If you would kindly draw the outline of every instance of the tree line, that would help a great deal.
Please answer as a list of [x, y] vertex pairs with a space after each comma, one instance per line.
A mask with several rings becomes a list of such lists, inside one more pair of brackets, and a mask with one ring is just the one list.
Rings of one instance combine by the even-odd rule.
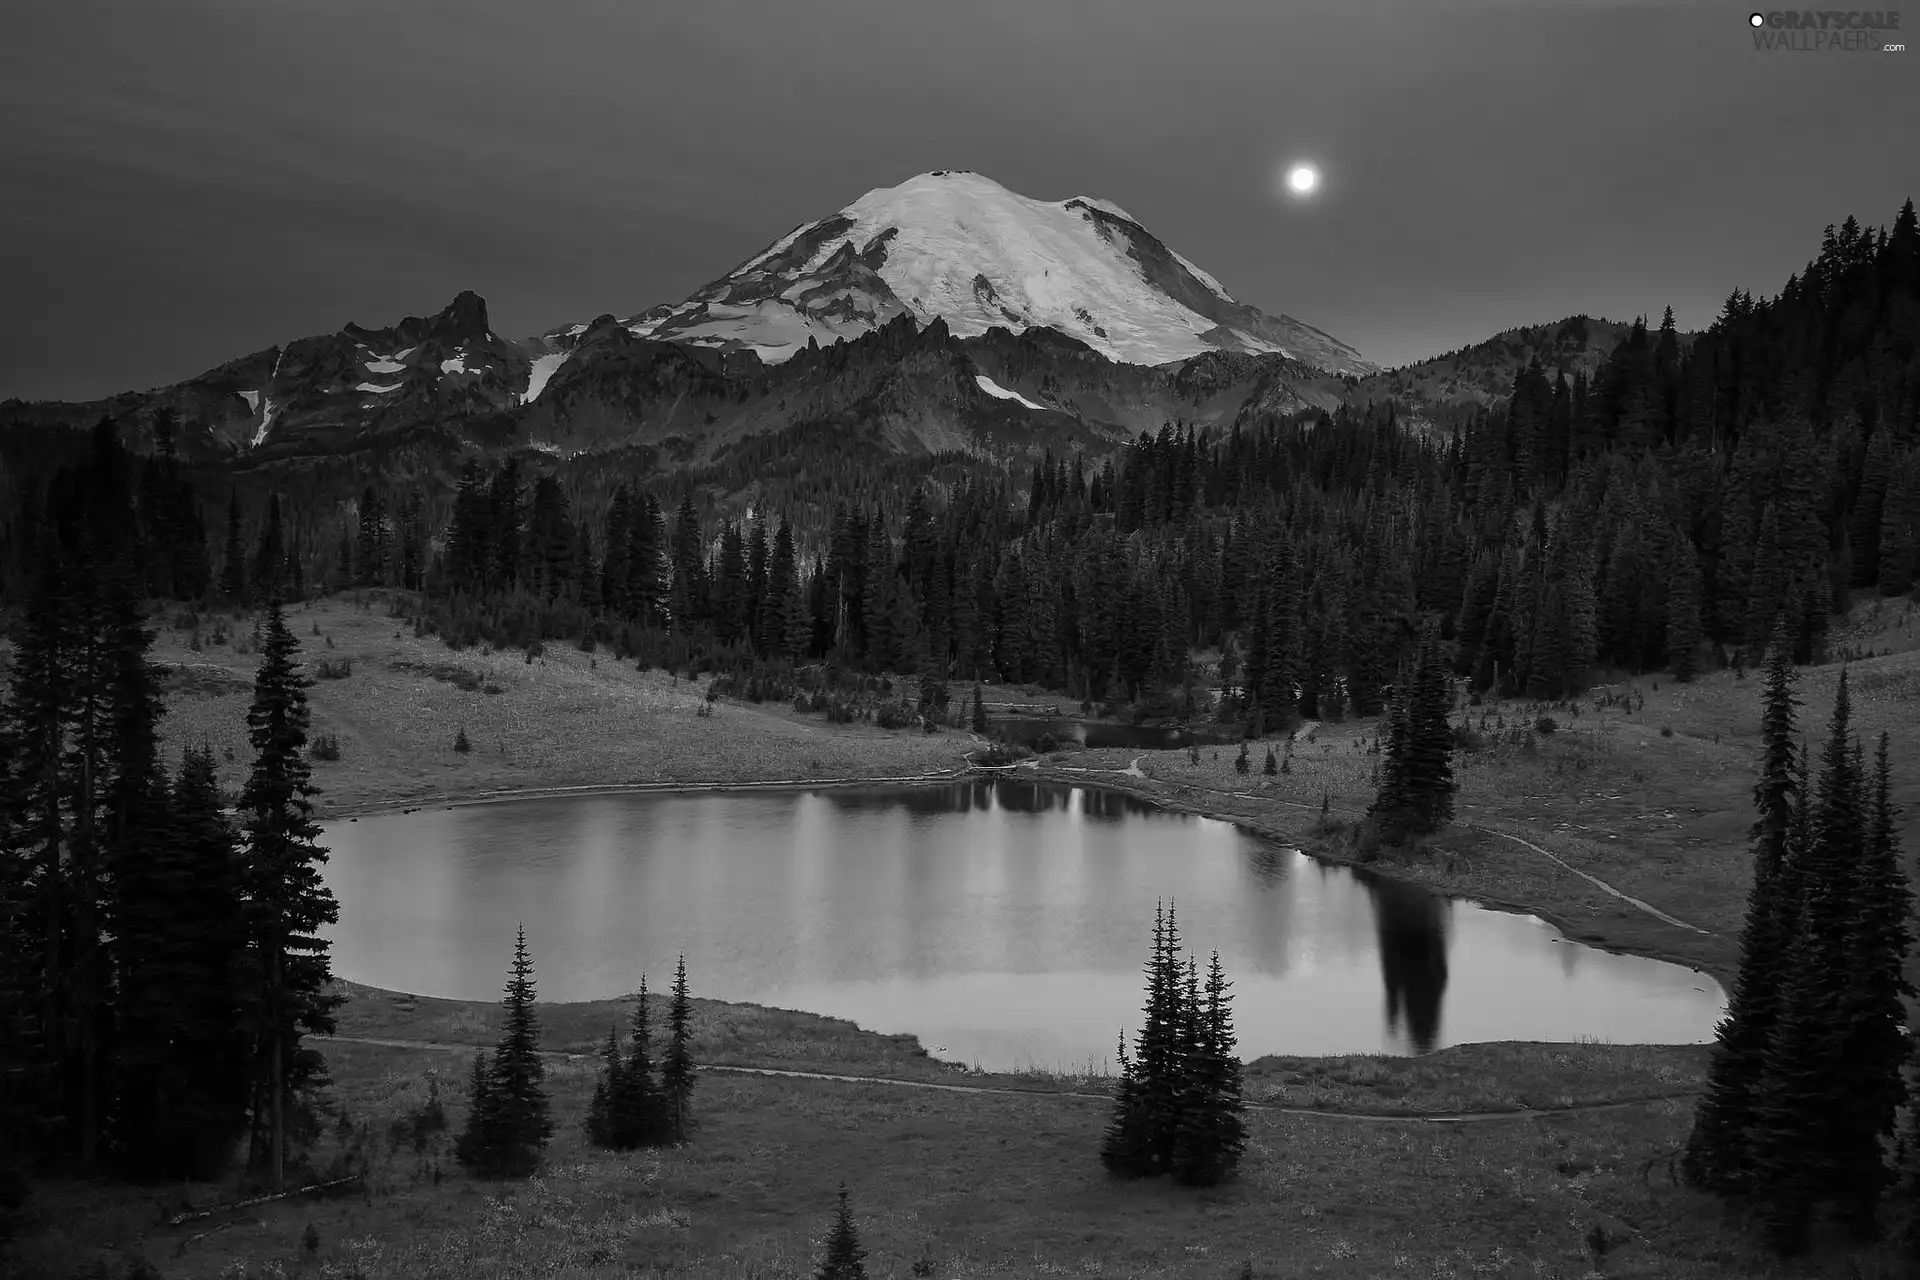
[[37, 565], [17, 622], [0, 726], [0, 1022], [0, 1163], [122, 1172], [140, 1178], [218, 1177], [245, 1136], [254, 1173], [278, 1183], [292, 1132], [306, 1122], [297, 1099], [324, 1080], [324, 1062], [300, 1038], [333, 1030], [325, 925], [337, 920], [337, 906], [322, 881], [306, 749], [309, 720], [297, 645], [276, 602], [265, 613], [247, 731], [255, 757], [231, 815], [207, 749], [190, 749], [172, 772], [161, 758], [157, 725], [165, 707], [160, 670], [151, 662], [141, 573], [154, 563], [129, 512], [139, 469], [110, 430], [102, 430], [85, 464], [57, 474], [33, 537]]

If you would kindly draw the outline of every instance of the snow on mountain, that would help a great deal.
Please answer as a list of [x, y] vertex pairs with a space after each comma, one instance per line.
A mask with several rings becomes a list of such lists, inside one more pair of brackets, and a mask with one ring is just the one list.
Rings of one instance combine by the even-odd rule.
[[528, 385], [522, 397], [521, 403], [530, 403], [535, 400], [556, 371], [567, 360], [569, 352], [561, 352], [544, 354], [534, 358], [531, 365]]
[[997, 398], [1013, 400], [1030, 409], [1045, 411], [1046, 407], [1029, 399], [1017, 392], [1005, 388], [986, 375], [976, 375], [976, 384], [986, 393]]
[[1084, 197], [1049, 203], [1020, 195], [979, 174], [938, 170], [867, 194], [831, 217], [795, 229], [679, 304], [657, 306], [625, 321], [634, 336], [757, 353], [768, 362], [781, 362], [814, 341], [824, 345], [870, 331], [907, 312], [921, 325], [940, 317], [958, 337], [978, 336], [991, 328], [1049, 327], [1078, 339], [1116, 361], [1159, 366], [1212, 350], [1279, 353], [1321, 370], [1366, 374], [1377, 369], [1352, 348], [1292, 318], [1271, 316], [1234, 299], [1218, 281], [1166, 246], [1115, 203]]

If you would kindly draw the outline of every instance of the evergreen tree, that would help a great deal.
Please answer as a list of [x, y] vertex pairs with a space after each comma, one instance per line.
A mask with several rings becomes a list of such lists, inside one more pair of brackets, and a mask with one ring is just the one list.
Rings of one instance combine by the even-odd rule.
[[277, 598], [287, 586], [288, 559], [279, 494], [270, 492], [265, 523], [256, 548], [251, 583], [255, 595], [271, 600]]
[[518, 1178], [537, 1173], [553, 1131], [549, 1100], [544, 1088], [544, 1063], [540, 1053], [533, 973], [522, 926], [518, 931], [511, 976], [504, 989], [505, 1028], [490, 1064], [476, 1059], [472, 1109], [467, 1130], [456, 1144], [456, 1158], [482, 1178]]
[[1451, 765], [1453, 738], [1450, 720], [1453, 698], [1448, 671], [1450, 664], [1434, 624], [1427, 625], [1405, 711], [1405, 728], [1403, 772], [1414, 831], [1423, 835], [1437, 832], [1453, 818], [1453, 800], [1457, 787]]
[[868, 1252], [863, 1249], [851, 1214], [846, 1188], [843, 1182], [839, 1189], [836, 1216], [827, 1238], [825, 1257], [816, 1273], [816, 1280], [867, 1280], [863, 1264]]
[[316, 843], [321, 829], [312, 817], [313, 787], [306, 753], [309, 723], [306, 690], [312, 683], [297, 663], [299, 644], [288, 628], [278, 600], [269, 602], [263, 632], [262, 659], [248, 716], [249, 738], [256, 755], [239, 803], [247, 842], [242, 881], [248, 904], [256, 994], [252, 1033], [256, 1056], [253, 1116], [256, 1152], [265, 1138], [269, 1172], [276, 1187], [283, 1184], [285, 1159], [285, 1099], [290, 1092], [320, 1077], [324, 1064], [318, 1054], [300, 1047], [300, 1034], [333, 1034], [333, 1013], [344, 997], [328, 994], [331, 974], [322, 926], [338, 922], [338, 904], [319, 873], [327, 852]]
[[1367, 817], [1380, 840], [1387, 843], [1398, 843], [1414, 830], [1417, 824], [1414, 794], [1411, 787], [1407, 764], [1411, 740], [1410, 690], [1404, 675], [1392, 690], [1380, 736], [1383, 740], [1376, 795], [1369, 807]]
[[224, 814], [211, 752], [188, 750], [165, 813], [151, 815], [139, 857], [127, 860], [118, 876], [121, 1024], [118, 1053], [122, 1080], [115, 1141], [127, 1172], [136, 1178], [218, 1179], [245, 1127], [248, 1096], [247, 1047], [241, 1016], [240, 962], [246, 939], [236, 834]]
[[1836, 1171], [1834, 1153], [1821, 1122], [1832, 1107], [1832, 1021], [1823, 1008], [1830, 983], [1825, 967], [1837, 959], [1815, 934], [1802, 930], [1785, 956], [1786, 978], [1755, 1099], [1748, 1189], [1759, 1212], [1765, 1242], [1784, 1257], [1806, 1252], [1813, 1209]]
[[613, 1112], [613, 1100], [619, 1094], [624, 1068], [616, 1026], [610, 1027], [603, 1053], [604, 1070], [596, 1082], [583, 1127], [590, 1144], [603, 1149], [618, 1149], [620, 1137]]
[[456, 1136], [454, 1147], [456, 1162], [481, 1176], [486, 1176], [497, 1160], [496, 1147], [500, 1130], [490, 1063], [484, 1051], [476, 1049], [469, 1077], [468, 1110], [463, 1127]]
[[227, 514], [221, 586], [222, 594], [230, 601], [244, 602], [247, 597], [248, 576], [246, 570], [241, 511], [237, 491], [230, 491]]
[[1804, 791], [1795, 781], [1793, 740], [1796, 705], [1790, 634], [1783, 621], [1776, 624], [1766, 680], [1761, 727], [1762, 748], [1759, 775], [1753, 794], [1757, 816], [1748, 836], [1753, 855], [1753, 876], [1740, 945], [1740, 962], [1725, 1016], [1719, 1025], [1707, 1080], [1682, 1162], [1683, 1173], [1690, 1184], [1726, 1194], [1741, 1190], [1750, 1170], [1750, 1135], [1765, 1053], [1776, 1023], [1786, 952], [1794, 935], [1789, 914], [1795, 902], [1787, 881], [1790, 835], [1797, 811], [1804, 811]]
[[1846, 1120], [1855, 1157], [1843, 1171], [1837, 1194], [1855, 1234], [1869, 1237], [1877, 1232], [1877, 1207], [1893, 1176], [1879, 1157], [1881, 1143], [1893, 1138], [1897, 1111], [1908, 1100], [1902, 1074], [1906, 1056], [1906, 999], [1915, 995], [1904, 974], [1912, 938], [1908, 926], [1914, 900], [1900, 857], [1890, 794], [1889, 737], [1884, 731], [1878, 741], [1864, 846], [1852, 872], [1846, 936], [1848, 984], [1841, 1021], [1845, 1038], [1837, 1056], [1845, 1075], [1838, 1088], [1847, 1109]]
[[1668, 601], [1664, 647], [1666, 659], [1676, 681], [1682, 683], [1690, 681], [1698, 671], [1698, 650], [1702, 636], [1702, 582], [1698, 558], [1683, 529], [1676, 529], [1674, 534], [1676, 551]]
[[646, 979], [643, 973], [631, 1021], [629, 1057], [611, 1094], [617, 1147], [627, 1149], [655, 1144], [659, 1140], [661, 1128], [661, 1099], [657, 1090], [651, 1053], [651, 1031], [649, 1001]]
[[984, 705], [981, 685], [976, 683], [972, 692], [970, 718], [970, 731], [983, 736], [988, 732], [988, 722]]
[[661, 1084], [667, 1123], [667, 1139], [672, 1142], [684, 1141], [692, 1128], [691, 1096], [695, 1084], [696, 1074], [690, 1048], [691, 1010], [686, 978], [686, 968], [683, 954], [679, 959], [668, 1014], [669, 1043], [663, 1059]]
[[1142, 1176], [1149, 1170], [1150, 1158], [1146, 1149], [1142, 1110], [1138, 1093], [1137, 1073], [1126, 1048], [1125, 1035], [1122, 1031], [1117, 1050], [1119, 1073], [1116, 1081], [1113, 1106], [1103, 1139], [1101, 1161], [1110, 1174], [1129, 1178]]
[[1232, 1025], [1228, 983], [1217, 950], [1211, 957], [1203, 1005], [1194, 1000], [1197, 1035], [1190, 1075], [1190, 1101], [1182, 1117], [1172, 1168], [1177, 1180], [1186, 1185], [1214, 1186], [1234, 1176], [1247, 1142], [1240, 1061], [1235, 1054], [1236, 1040]]

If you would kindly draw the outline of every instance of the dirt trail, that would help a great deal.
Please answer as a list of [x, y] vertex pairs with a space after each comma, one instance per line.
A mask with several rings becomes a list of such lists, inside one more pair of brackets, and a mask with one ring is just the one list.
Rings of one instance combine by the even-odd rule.
[[[1668, 1101], [1689, 1101], [1697, 1094], [1683, 1093], [1549, 1108], [1526, 1108], [1445, 1114], [1348, 1111], [1326, 1110], [1249, 1101], [1248, 1108], [1302, 1116], [1380, 1123], [1462, 1124], [1613, 1110]], [[701, 1071], [894, 1086], [904, 1088], [981, 1095], [1041, 1096], [1112, 1102], [1111, 1095], [1039, 1088], [964, 1085], [886, 1077], [841, 1074], [736, 1065], [697, 1064]], [[461, 1043], [332, 1035], [314, 1040], [385, 1047], [468, 1053], [486, 1046]], [[595, 1058], [599, 1055], [543, 1051], [543, 1056], [574, 1061]]]

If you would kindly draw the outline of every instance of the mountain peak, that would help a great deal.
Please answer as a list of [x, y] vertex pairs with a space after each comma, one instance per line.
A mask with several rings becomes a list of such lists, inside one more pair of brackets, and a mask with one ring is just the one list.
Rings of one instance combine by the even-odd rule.
[[1056, 329], [1121, 362], [1158, 366], [1212, 350], [1278, 353], [1327, 371], [1367, 373], [1376, 368], [1351, 348], [1287, 316], [1274, 317], [1234, 299], [1219, 282], [1160, 241], [1116, 203], [1084, 195], [1056, 202], [1030, 199], [975, 171], [944, 169], [916, 174], [895, 186], [874, 189], [828, 218], [800, 226], [679, 304], [655, 306], [625, 322], [636, 335], [728, 350], [753, 350], [770, 363], [785, 360], [815, 341], [823, 345], [862, 334], [904, 315], [923, 325], [940, 318], [956, 337], [977, 336], [994, 327]]

